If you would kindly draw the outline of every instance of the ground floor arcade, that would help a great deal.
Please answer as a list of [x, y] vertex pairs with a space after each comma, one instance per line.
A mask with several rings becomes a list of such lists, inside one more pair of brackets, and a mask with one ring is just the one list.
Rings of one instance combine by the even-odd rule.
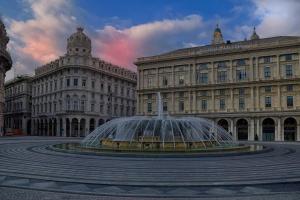
[[222, 126], [225, 130], [229, 131], [236, 140], [247, 140], [254, 141], [252, 140], [267, 141], [300, 141], [300, 119], [297, 117], [264, 117], [250, 118], [244, 117], [246, 118], [219, 118], [214, 120], [218, 125]]
[[92, 118], [84, 117], [86, 118], [70, 117], [64, 117], [60, 118], [45, 118], [33, 119], [32, 122], [33, 131], [33, 135], [44, 136], [52, 136], [75, 137], [84, 137], [91, 132], [96, 128], [101, 125], [105, 123], [107, 121], [109, 121], [109, 119], [101, 118]]

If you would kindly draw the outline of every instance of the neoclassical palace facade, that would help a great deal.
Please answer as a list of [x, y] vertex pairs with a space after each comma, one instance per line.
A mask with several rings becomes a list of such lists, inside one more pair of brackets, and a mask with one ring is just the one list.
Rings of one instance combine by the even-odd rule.
[[84, 33], [82, 28], [78, 28], [76, 33], [72, 34], [68, 39], [67, 44], [67, 53], [59, 58], [35, 70], [35, 75], [32, 79], [32, 131], [34, 135], [65, 136], [84, 136], [106, 121], [116, 117], [135, 115], [136, 93], [135, 95], [137, 74], [136, 73], [117, 66], [113, 65], [91, 55], [91, 41]]
[[234, 42], [224, 42], [220, 28], [218, 27], [214, 30], [212, 44], [203, 46], [181, 49], [155, 56], [138, 58], [135, 64], [138, 66], [138, 76], [137, 93], [138, 97], [137, 108], [138, 114], [149, 115], [155, 115], [157, 111], [156, 100], [156, 92], [161, 92], [163, 100], [163, 110], [170, 115], [183, 116], [196, 116], [210, 118], [230, 132], [236, 140], [243, 140], [282, 141], [286, 140], [295, 141], [300, 141], [300, 37], [284, 36], [260, 39], [254, 30], [250, 40]]

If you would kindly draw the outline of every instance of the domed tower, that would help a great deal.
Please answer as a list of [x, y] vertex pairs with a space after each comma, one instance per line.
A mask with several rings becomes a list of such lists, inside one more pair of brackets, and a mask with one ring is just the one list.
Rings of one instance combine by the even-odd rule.
[[251, 40], [255, 40], [260, 39], [256, 32], [256, 28], [254, 26], [253, 31], [253, 32], [251, 36]]
[[220, 44], [224, 43], [224, 42], [221, 30], [219, 27], [219, 25], [217, 24], [213, 35], [212, 44]]
[[67, 54], [70, 55], [90, 56], [91, 56], [91, 41], [89, 37], [85, 35], [86, 34], [82, 31], [85, 30], [81, 27], [77, 27], [77, 32], [72, 34], [67, 40]]
[[7, 35], [5, 27], [3, 23], [0, 18], [0, 136], [2, 136], [4, 132], [4, 119], [3, 115], [4, 111], [4, 101], [5, 103], [4, 94], [4, 87], [5, 73], [9, 70], [10, 70], [12, 65], [12, 61], [10, 55], [7, 51], [6, 48], [9, 41], [9, 37]]

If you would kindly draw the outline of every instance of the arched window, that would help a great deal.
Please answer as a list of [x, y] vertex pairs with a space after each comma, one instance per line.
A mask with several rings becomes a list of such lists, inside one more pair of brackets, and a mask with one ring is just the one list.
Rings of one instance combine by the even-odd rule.
[[85, 103], [86, 99], [85, 95], [82, 95], [81, 98], [81, 103], [80, 107], [81, 105], [80, 110], [83, 111], [85, 110]]
[[66, 104], [67, 110], [71, 110], [71, 106], [70, 97], [71, 96], [67, 95], [66, 100]]
[[79, 100], [77, 95], [74, 95], [73, 98], [73, 110], [77, 111], [78, 109], [79, 111]]

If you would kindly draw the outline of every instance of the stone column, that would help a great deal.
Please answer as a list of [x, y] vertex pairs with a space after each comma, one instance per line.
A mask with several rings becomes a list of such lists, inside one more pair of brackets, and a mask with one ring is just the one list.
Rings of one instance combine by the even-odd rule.
[[192, 79], [193, 80], [192, 85], [196, 85], [196, 65], [194, 62], [193, 67], [193, 75], [194, 75]]
[[250, 106], [251, 104], [250, 110], [253, 111], [255, 110], [255, 105], [254, 92], [254, 87], [249, 88], [251, 89], [251, 102]]
[[260, 120], [258, 117], [256, 120], [256, 133], [258, 137], [258, 140], [261, 141], [262, 141], [262, 133], [260, 124]]
[[58, 118], [56, 118], [56, 136], [60, 136], [60, 119]]
[[173, 113], [175, 113], [175, 95], [173, 91], [172, 93], [172, 109], [171, 113], [175, 114]]
[[253, 57], [250, 57], [249, 64], [250, 67], [249, 72], [249, 77], [250, 75], [249, 80], [252, 81], [254, 80], [254, 70], [253, 61]]
[[258, 60], [259, 62], [259, 57], [256, 57], [256, 61], [255, 59], [256, 63], [256, 72], [255, 76], [256, 76], [255, 80], [259, 80], [260, 79], [259, 68], [259, 64]]
[[160, 87], [159, 82], [159, 68], [157, 68], [156, 71], [156, 88], [159, 88]]
[[230, 70], [229, 77], [229, 81], [231, 84], [234, 80], [233, 75], [233, 62], [234, 61], [230, 60]]
[[259, 111], [261, 107], [260, 104], [260, 89], [258, 85], [256, 88], [256, 110]]
[[[77, 121], [78, 119], [78, 124], [77, 127], [78, 125], [77, 137], [80, 137], [80, 120], [82, 119], [78, 118]], [[95, 121], [95, 127], [97, 127], [97, 125], [98, 121]]]
[[278, 118], [277, 123], [277, 128], [275, 128], [275, 141], [281, 141], [282, 140], [281, 137], [282, 133], [281, 128], [281, 120], [282, 119]]
[[215, 81], [214, 68], [214, 62], [212, 62], [211, 67], [211, 77], [210, 81], [211, 79], [211, 84], [213, 84], [217, 81]]
[[87, 118], [85, 118], [85, 135], [87, 136], [89, 133], [89, 119]]
[[215, 101], [214, 90], [211, 90], [212, 96], [212, 104], [211, 109], [212, 107], [212, 112], [214, 112], [215, 108]]
[[[234, 119], [230, 119], [230, 132], [233, 134], [234, 132]], [[235, 139], [235, 138], [234, 137], [234, 139]], [[233, 136], [233, 135], [232, 135], [232, 136]]]
[[254, 120], [252, 117], [250, 120], [250, 131], [248, 133], [248, 140], [250, 141], [254, 141], [255, 137], [255, 131]]
[[175, 66], [172, 66], [172, 86], [175, 87]]
[[234, 112], [234, 94], [233, 90], [235, 89], [231, 88], [230, 89], [230, 95], [231, 103], [230, 107], [232, 112]]
[[297, 134], [296, 141], [300, 141], [300, 124], [297, 124]]
[[282, 106], [281, 108], [281, 89], [280, 85], [277, 85], [278, 101], [278, 105], [277, 105], [279, 110], [281, 110]]
[[66, 118], [62, 118], [62, 129], [63, 127], [62, 133], [63, 137], [66, 137], [67, 136], [67, 132], [65, 131], [67, 131], [67, 127]]
[[198, 111], [197, 106], [197, 92], [195, 91], [193, 91], [193, 100], [194, 98], [193, 104], [194, 102], [193, 107], [193, 112], [196, 113], [197, 113], [197, 109]]
[[276, 73], [277, 79], [280, 79], [281, 78], [280, 67], [280, 55], [277, 55], [276, 60], [277, 58], [277, 64], [276, 69], [277, 69]]

